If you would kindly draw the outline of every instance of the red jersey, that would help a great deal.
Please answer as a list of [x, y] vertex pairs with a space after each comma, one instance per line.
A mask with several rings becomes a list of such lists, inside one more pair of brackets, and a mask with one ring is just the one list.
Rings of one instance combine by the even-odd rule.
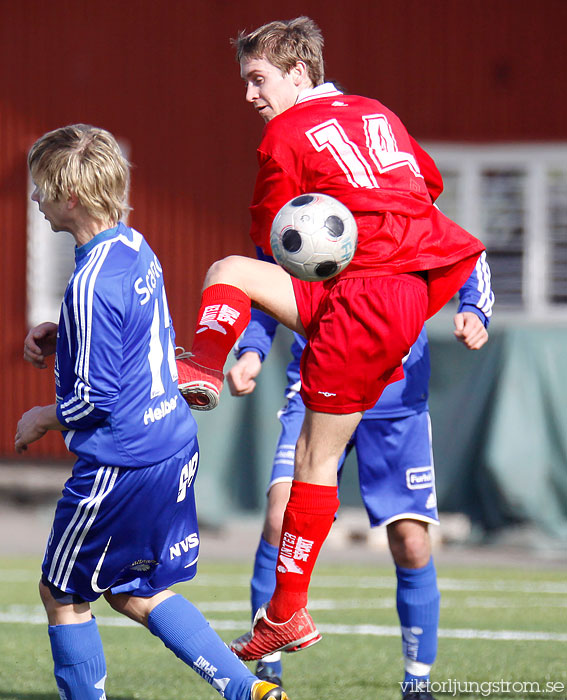
[[441, 177], [432, 160], [411, 138], [399, 118], [377, 100], [339, 93], [330, 83], [303, 92], [295, 105], [274, 118], [266, 125], [258, 151], [259, 169], [252, 204], [252, 239], [266, 254], [271, 254], [269, 240], [271, 224], [279, 209], [292, 198], [305, 192], [320, 192], [333, 196], [345, 204], [355, 216], [358, 228], [358, 245], [352, 262], [338, 277], [368, 275], [389, 275], [429, 270], [429, 300], [428, 317], [437, 311], [457, 292], [469, 275], [476, 259], [484, 249], [481, 242], [442, 214], [431, 201], [442, 189]]

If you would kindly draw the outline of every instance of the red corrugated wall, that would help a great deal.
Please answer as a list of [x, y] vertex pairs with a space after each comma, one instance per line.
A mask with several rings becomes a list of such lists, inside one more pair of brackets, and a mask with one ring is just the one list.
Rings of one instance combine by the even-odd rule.
[[[237, 2], [225, 0], [127, 0], [52, 0], [48, 4], [33, 0], [0, 0], [0, 241], [2, 260], [0, 283], [0, 385], [1, 389], [0, 458], [13, 458], [13, 437], [18, 416], [31, 405], [53, 401], [52, 371], [36, 372], [22, 361], [22, 343], [26, 333], [26, 152], [33, 141], [48, 129], [79, 121], [103, 126], [128, 143], [134, 165], [131, 222], [147, 236], [161, 260], [167, 276], [169, 300], [179, 342], [189, 340], [202, 279], [210, 262], [231, 252], [253, 254], [247, 235], [249, 202], [255, 174], [255, 150], [262, 124], [243, 101], [243, 89], [229, 41], [240, 29], [254, 27], [270, 19], [309, 14], [322, 26], [326, 39], [327, 75], [341, 81], [349, 91], [376, 96], [397, 112], [418, 140], [567, 140], [564, 88], [567, 62], [562, 35], [567, 22], [567, 4], [564, 0], [518, 3], [508, 0], [436, 0], [426, 4], [422, 0], [288, 1], [284, 7], [256, 0]], [[32, 458], [65, 456], [60, 437], [52, 434], [29, 449]]]

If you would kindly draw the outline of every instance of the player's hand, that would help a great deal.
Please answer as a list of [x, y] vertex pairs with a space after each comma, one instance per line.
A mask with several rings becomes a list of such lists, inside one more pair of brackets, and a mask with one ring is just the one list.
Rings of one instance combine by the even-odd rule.
[[474, 350], [479, 349], [488, 341], [488, 333], [479, 317], [473, 312], [464, 311], [455, 315], [454, 320], [455, 329], [454, 334], [457, 340], [463, 343], [469, 349]]
[[51, 322], [44, 322], [31, 329], [25, 339], [24, 344], [24, 359], [37, 368], [42, 369], [47, 367], [45, 357], [54, 353], [56, 349], [57, 334], [58, 326]]
[[226, 374], [226, 378], [230, 391], [233, 396], [241, 396], [249, 394], [253, 392], [256, 386], [255, 379], [261, 371], [262, 364], [258, 353], [251, 351], [246, 351], [237, 361]]
[[41, 438], [46, 433], [49, 428], [49, 423], [52, 418], [52, 414], [55, 410], [54, 406], [36, 406], [24, 413], [18, 423], [15, 438], [15, 448], [17, 453], [22, 453], [27, 449], [27, 445]]

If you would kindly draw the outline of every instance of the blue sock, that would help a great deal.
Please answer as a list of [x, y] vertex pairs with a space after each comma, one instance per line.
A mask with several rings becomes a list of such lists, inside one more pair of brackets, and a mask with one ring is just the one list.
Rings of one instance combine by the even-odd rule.
[[68, 700], [106, 700], [104, 687], [106, 675], [106, 666], [102, 644], [94, 617], [87, 622], [78, 624], [50, 625], [48, 629], [54, 663], [54, 674], [60, 695]]
[[179, 658], [188, 665], [217, 690], [226, 700], [241, 700], [250, 698], [250, 689], [257, 679], [245, 665], [239, 660], [210, 626], [206, 619], [194, 605], [180, 595], [175, 595], [166, 599], [155, 607], [148, 616], [148, 628], [155, 635]]
[[260, 539], [255, 556], [253, 574], [251, 581], [251, 597], [252, 619], [261, 605], [271, 600], [276, 584], [276, 566], [279, 548], [268, 543], [263, 536]]
[[415, 687], [416, 683], [429, 680], [430, 669], [435, 660], [437, 651], [437, 636], [439, 620], [440, 599], [435, 568], [432, 557], [424, 568], [412, 569], [396, 567], [397, 581], [397, 608], [402, 630], [402, 645], [405, 662], [405, 682]]
[[[251, 581], [251, 599], [252, 617], [253, 619], [259, 607], [270, 600], [274, 591], [276, 583], [276, 567], [279, 547], [270, 544], [261, 536], [255, 555], [253, 574]], [[271, 669], [271, 673], [281, 679], [283, 668], [282, 670], [281, 654], [275, 654], [263, 660], [262, 665]]]

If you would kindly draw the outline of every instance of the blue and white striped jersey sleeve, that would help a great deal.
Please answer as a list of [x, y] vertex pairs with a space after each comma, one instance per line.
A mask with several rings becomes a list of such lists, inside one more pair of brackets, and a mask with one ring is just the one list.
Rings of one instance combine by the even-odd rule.
[[470, 311], [478, 315], [485, 327], [488, 327], [492, 313], [495, 298], [491, 286], [491, 271], [486, 256], [486, 252], [483, 252], [477, 261], [472, 273], [459, 292], [459, 301], [458, 312]]
[[124, 298], [121, 281], [111, 276], [101, 274], [109, 245], [102, 244], [94, 249], [87, 262], [78, 269], [72, 279], [66, 293], [61, 320], [65, 327], [58, 332], [65, 339], [61, 346], [59, 373], [64, 395], [58, 397], [57, 414], [59, 421], [70, 430], [90, 428], [102, 423], [112, 411], [119, 398], [121, 371], [123, 360], [123, 343], [122, 332], [124, 313]]

